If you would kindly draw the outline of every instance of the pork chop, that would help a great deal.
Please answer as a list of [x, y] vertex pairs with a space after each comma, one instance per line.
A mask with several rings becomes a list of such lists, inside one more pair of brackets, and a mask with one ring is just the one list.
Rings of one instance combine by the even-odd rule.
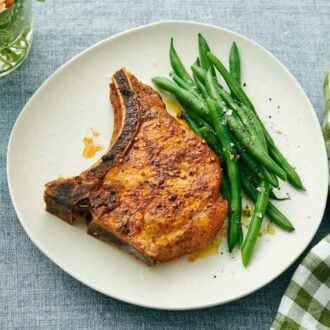
[[227, 214], [227, 203], [219, 193], [221, 170], [218, 158], [203, 140], [184, 125], [180, 123], [166, 111], [166, 107], [159, 94], [150, 87], [141, 83], [124, 68], [114, 74], [110, 88], [110, 97], [114, 112], [114, 129], [109, 150], [97, 163], [77, 176], [65, 179], [61, 178], [46, 184], [44, 196], [47, 211], [72, 224], [75, 219], [84, 219], [88, 225], [88, 233], [101, 240], [115, 244], [150, 265], [160, 262], [166, 262], [204, 247], [214, 239], [222, 225]]

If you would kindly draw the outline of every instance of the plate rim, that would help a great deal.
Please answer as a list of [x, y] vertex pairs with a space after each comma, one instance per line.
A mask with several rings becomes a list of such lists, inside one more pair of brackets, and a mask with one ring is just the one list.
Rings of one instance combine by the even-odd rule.
[[19, 211], [15, 200], [13, 197], [13, 190], [10, 177], [10, 157], [12, 146], [12, 142], [19, 123], [33, 101], [49, 82], [63, 70], [82, 55], [84, 55], [105, 43], [116, 39], [136, 31], [147, 29], [161, 25], [170, 25], [175, 24], [192, 25], [224, 31], [245, 40], [263, 51], [275, 61], [288, 74], [292, 81], [302, 94], [312, 110], [313, 124], [317, 124], [319, 128], [318, 132], [323, 142], [323, 162], [326, 169], [328, 161], [325, 143], [323, 138], [320, 124], [314, 108], [308, 96], [298, 81], [285, 65], [264, 47], [257, 42], [239, 33], [217, 25], [188, 20], [161, 20], [142, 25], [136, 26], [120, 32], [96, 42], [72, 57], [53, 72], [37, 89], [25, 104], [16, 119], [11, 131], [10, 136], [8, 141], [6, 163], [7, 181], [9, 192], [14, 209], [18, 219], [24, 230], [34, 245], [49, 259], [56, 265], [72, 277], [88, 287], [100, 293], [123, 302], [146, 308], [177, 311], [203, 309], [221, 305], [240, 299], [255, 292], [269, 284], [285, 272], [304, 252], [311, 242], [319, 228], [323, 220], [326, 207], [328, 190], [329, 171], [326, 171], [326, 182], [323, 188], [325, 196], [321, 208], [321, 216], [317, 225], [310, 239], [299, 253], [293, 258], [294, 259], [276, 275], [247, 291], [234, 297], [223, 300], [223, 301], [185, 307], [179, 306], [167, 306], [144, 303], [135, 299], [131, 299], [107, 292], [106, 291], [96, 287], [93, 283], [83, 280], [77, 272], [70, 270], [54, 261], [52, 253], [46, 252], [45, 249], [37, 244], [33, 236], [26, 227], [24, 223], [21, 219], [22, 216]]

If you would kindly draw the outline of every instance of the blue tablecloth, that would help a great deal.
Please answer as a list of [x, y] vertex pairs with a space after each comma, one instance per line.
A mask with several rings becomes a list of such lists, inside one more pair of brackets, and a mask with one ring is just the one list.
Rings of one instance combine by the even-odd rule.
[[[6, 179], [6, 148], [10, 132], [17, 116], [26, 102], [45, 79], [70, 58], [95, 42], [129, 28], [164, 19], [194, 20], [223, 26], [248, 36], [267, 48], [284, 63], [300, 82], [310, 98], [320, 119], [322, 115], [322, 83], [330, 58], [330, 0], [295, 0], [251, 1], [237, 0], [149, 1], [145, 0], [135, 1], [124, 0], [118, 1], [48, 0], [44, 3], [34, 2], [34, 43], [30, 56], [20, 68], [8, 76], [0, 79], [0, 249], [0, 328], [59, 329], [99, 329], [103, 328], [126, 329], [206, 329], [210, 328], [233, 329], [268, 329], [273, 319], [282, 295], [299, 261], [272, 283], [253, 294], [238, 301], [205, 310], [181, 312], [169, 312], [146, 309], [120, 302], [87, 288], [66, 274], [43, 255], [30, 241], [17, 219], [9, 197]], [[328, 207], [323, 222], [312, 243], [313, 245], [330, 231], [330, 208]]]

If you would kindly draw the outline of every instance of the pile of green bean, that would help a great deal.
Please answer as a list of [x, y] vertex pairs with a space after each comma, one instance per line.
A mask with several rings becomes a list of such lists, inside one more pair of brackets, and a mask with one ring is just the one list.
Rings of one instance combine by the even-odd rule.
[[[230, 253], [236, 245], [240, 245], [243, 264], [248, 265], [259, 234], [265, 213], [272, 222], [284, 230], [293, 231], [294, 227], [288, 218], [283, 214], [271, 203], [270, 199], [282, 200], [274, 193], [273, 188], [279, 188], [278, 178], [287, 181], [299, 190], [305, 190], [297, 173], [277, 147], [258, 115], [252, 103], [241, 86], [240, 56], [236, 43], [232, 44], [229, 60], [229, 71], [223, 64], [211, 51], [205, 38], [199, 33], [198, 38], [199, 57], [191, 67], [192, 75], [188, 73], [177, 53], [172, 38], [170, 46], [170, 61], [173, 71], [170, 75], [172, 80], [162, 77], [153, 77], [153, 82], [157, 87], [174, 95], [183, 108], [182, 115], [191, 129], [197, 134], [201, 136], [220, 157], [223, 167], [221, 190], [228, 201], [228, 221], [227, 240]], [[246, 236], [244, 238], [241, 224], [242, 210], [242, 189], [255, 204], [254, 209]], [[222, 86], [217, 78], [216, 70], [222, 76], [227, 86], [227, 90]]]

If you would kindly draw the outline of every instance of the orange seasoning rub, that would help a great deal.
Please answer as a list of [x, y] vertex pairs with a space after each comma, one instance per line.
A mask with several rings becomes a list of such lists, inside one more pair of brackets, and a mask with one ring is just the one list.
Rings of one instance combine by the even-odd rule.
[[84, 147], [83, 152], [82, 154], [84, 158], [90, 158], [94, 157], [97, 152], [103, 149], [103, 146], [101, 145], [96, 145], [94, 141], [93, 137], [84, 137], [83, 139]]

